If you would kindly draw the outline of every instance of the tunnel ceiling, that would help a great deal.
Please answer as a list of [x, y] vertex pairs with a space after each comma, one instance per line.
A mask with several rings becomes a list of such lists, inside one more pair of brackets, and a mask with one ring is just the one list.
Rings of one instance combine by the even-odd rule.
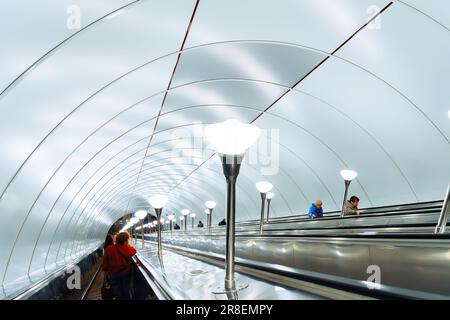
[[225, 184], [218, 159], [203, 135], [204, 125], [234, 118], [260, 126], [266, 147], [259, 145], [249, 151], [238, 180], [237, 220], [258, 218], [260, 199], [253, 183], [263, 179], [273, 182], [276, 196], [272, 202], [272, 217], [305, 213], [313, 199], [322, 198], [326, 211], [339, 210], [344, 186], [338, 171], [347, 167], [360, 173], [349, 192], [359, 196], [363, 207], [426, 201], [441, 199], [450, 177], [450, 129], [448, 111], [450, 107], [450, 3], [445, 0], [424, 1], [348, 0], [287, 0], [283, 1], [239, 0], [92, 1], [60, 0], [23, 1], [15, 0], [1, 3], [0, 98], [0, 214], [1, 224], [0, 279], [4, 293], [37, 279], [98, 246], [111, 224], [127, 212], [149, 207], [148, 196], [165, 192], [171, 197], [165, 212], [178, 214], [187, 207], [205, 221], [204, 202], [213, 199], [219, 202], [214, 214], [215, 224], [224, 217]]

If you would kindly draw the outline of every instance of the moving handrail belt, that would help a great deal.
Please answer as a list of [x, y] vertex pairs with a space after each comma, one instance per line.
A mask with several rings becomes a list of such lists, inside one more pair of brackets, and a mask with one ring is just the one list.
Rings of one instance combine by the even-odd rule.
[[[325, 212], [324, 217], [319, 220], [348, 219], [360, 218], [366, 216], [384, 216], [409, 214], [434, 213], [440, 212], [443, 205], [443, 201], [434, 201], [428, 202], [402, 205], [379, 207], [366, 208], [362, 209], [364, 215], [359, 217], [352, 216], [340, 217], [340, 212], [336, 211], [329, 212]], [[275, 223], [289, 223], [294, 222], [309, 221], [306, 213], [302, 215], [300, 215], [285, 217], [276, 217], [270, 218], [268, 224]], [[259, 220], [246, 220], [248, 221], [237, 222], [236, 226], [259, 224]]]

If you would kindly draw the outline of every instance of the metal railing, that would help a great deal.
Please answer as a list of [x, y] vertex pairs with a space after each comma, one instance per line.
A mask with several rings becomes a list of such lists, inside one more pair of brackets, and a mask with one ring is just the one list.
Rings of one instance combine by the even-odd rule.
[[448, 217], [450, 213], [450, 184], [447, 189], [447, 190], [443, 206], [442, 207], [438, 222], [435, 229], [435, 234], [441, 233], [445, 233]]

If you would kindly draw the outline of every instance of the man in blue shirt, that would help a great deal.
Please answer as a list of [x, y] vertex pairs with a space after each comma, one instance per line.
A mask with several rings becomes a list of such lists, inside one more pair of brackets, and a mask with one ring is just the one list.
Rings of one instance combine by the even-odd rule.
[[314, 221], [314, 219], [323, 217], [323, 213], [322, 202], [321, 200], [316, 200], [314, 204], [313, 202], [308, 213], [308, 218], [313, 219]]

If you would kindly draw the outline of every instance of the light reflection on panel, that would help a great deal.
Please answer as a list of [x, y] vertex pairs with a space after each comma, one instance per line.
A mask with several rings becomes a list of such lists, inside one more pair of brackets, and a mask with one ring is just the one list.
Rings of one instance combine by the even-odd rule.
[[222, 43], [199, 48], [185, 52], [181, 57], [173, 84], [175, 86], [205, 79], [235, 78], [250, 79], [275, 83], [287, 86], [291, 86], [295, 83], [317, 65], [324, 57], [322, 54], [309, 50], [286, 45], [279, 45], [268, 43]]
[[186, 108], [201, 105], [233, 105], [254, 108], [262, 111], [286, 91], [285, 87], [278, 87], [271, 84], [260, 82], [252, 82], [244, 80], [228, 80], [224, 79], [220, 80], [204, 79], [206, 80], [196, 83], [189, 83], [189, 85], [173, 88], [169, 93], [163, 110], [163, 114], [181, 108]]

